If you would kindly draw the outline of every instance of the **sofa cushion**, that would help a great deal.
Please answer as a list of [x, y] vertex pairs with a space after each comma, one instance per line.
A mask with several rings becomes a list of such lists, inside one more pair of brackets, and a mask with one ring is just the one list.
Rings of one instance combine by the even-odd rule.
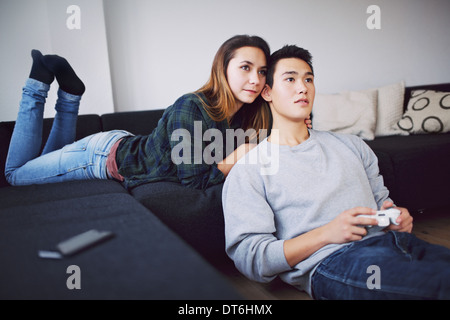
[[417, 134], [418, 133], [442, 133], [450, 131], [450, 92], [442, 92], [430, 90], [416, 90], [411, 92], [411, 97], [406, 111], [398, 122], [398, 127], [406, 132]]
[[408, 135], [408, 132], [403, 131], [398, 128], [397, 122], [402, 118], [403, 112], [405, 86], [403, 81], [378, 88], [378, 94], [377, 113], [375, 135], [376, 137], [394, 135]]
[[374, 89], [373, 90], [353, 91], [342, 92], [337, 94], [316, 94], [313, 111], [313, 127], [317, 130], [338, 132], [343, 133], [354, 134], [366, 140], [373, 140], [375, 136], [375, 131], [377, 111], [377, 107], [378, 91]]
[[[110, 188], [111, 193], [99, 193], [91, 195], [80, 193], [69, 198], [64, 194], [68, 185], [64, 185], [61, 190], [53, 189], [55, 200], [35, 202], [27, 198], [33, 196], [31, 190], [24, 192], [24, 203], [0, 208], [0, 259], [1, 263], [0, 284], [0, 299], [185, 299], [239, 299], [240, 297], [221, 275], [208, 264], [191, 248], [130, 195], [109, 184], [104, 188]], [[114, 238], [75, 255], [58, 260], [38, 258], [38, 250], [54, 250], [58, 242], [91, 229], [111, 231], [115, 234]], [[67, 270], [72, 264], [79, 267], [81, 289], [69, 289], [66, 283], [73, 272]]]
[[422, 85], [416, 86], [411, 86], [405, 87], [405, 92], [404, 105], [403, 107], [406, 112], [407, 108], [412, 92], [416, 90], [432, 90], [437, 91], [450, 92], [450, 83], [441, 83], [439, 84]]
[[131, 190], [132, 195], [199, 252], [213, 264], [218, 265], [230, 261], [226, 255], [225, 251], [224, 220], [221, 199], [223, 184], [219, 184], [211, 187], [205, 190], [192, 189], [173, 182], [155, 182], [139, 186]]

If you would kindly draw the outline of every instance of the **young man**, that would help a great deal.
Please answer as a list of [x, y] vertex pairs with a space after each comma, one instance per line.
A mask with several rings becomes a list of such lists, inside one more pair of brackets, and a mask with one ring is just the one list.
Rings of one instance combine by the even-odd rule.
[[[309, 293], [314, 299], [450, 299], [450, 250], [421, 241], [412, 235], [412, 218], [406, 208], [397, 208], [401, 213], [395, 222], [384, 231], [368, 232], [367, 226], [378, 224], [377, 220], [359, 215], [374, 215], [376, 211], [394, 206], [379, 170], [376, 156], [363, 140], [356, 136], [309, 130], [303, 122], [311, 113], [315, 94], [314, 75], [309, 52], [295, 46], [286, 46], [273, 54], [262, 96], [269, 104], [273, 118], [272, 132], [269, 137], [252, 150], [234, 166], [225, 182], [223, 194], [227, 254], [233, 259], [237, 268], [250, 279], [266, 283], [279, 276], [285, 281]], [[264, 170], [268, 164], [277, 170]]]

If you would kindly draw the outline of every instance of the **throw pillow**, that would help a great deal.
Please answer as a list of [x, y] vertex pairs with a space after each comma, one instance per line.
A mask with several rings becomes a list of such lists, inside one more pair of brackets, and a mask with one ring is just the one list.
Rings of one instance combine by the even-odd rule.
[[313, 115], [312, 120], [314, 129], [318, 130], [352, 134], [359, 136], [366, 140], [373, 140], [375, 136], [377, 97], [377, 90], [365, 90], [363, 91], [350, 91], [337, 94], [316, 94], [314, 106], [312, 111]]
[[442, 92], [430, 90], [416, 90], [411, 92], [411, 96], [408, 104], [407, 109], [401, 119], [397, 124], [400, 129], [407, 132], [416, 134], [421, 133], [441, 133], [450, 131], [450, 92]]
[[377, 117], [375, 133], [375, 137], [394, 135], [408, 135], [408, 132], [400, 129], [397, 125], [398, 122], [401, 118], [404, 112], [403, 108], [404, 104], [404, 98], [405, 86], [403, 80], [401, 82], [378, 88], [378, 98]]

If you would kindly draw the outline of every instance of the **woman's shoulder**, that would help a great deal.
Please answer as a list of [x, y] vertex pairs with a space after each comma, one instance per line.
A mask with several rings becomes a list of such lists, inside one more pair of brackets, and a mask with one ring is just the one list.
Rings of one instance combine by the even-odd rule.
[[177, 115], [198, 117], [202, 115], [203, 113], [205, 103], [203, 102], [204, 98], [201, 94], [195, 93], [186, 93], [178, 98], [172, 105], [167, 108], [165, 112], [167, 116]]
[[181, 96], [174, 102], [173, 106], [176, 107], [189, 107], [187, 106], [196, 107], [202, 107], [207, 104], [206, 103], [206, 99], [204, 95], [200, 93], [192, 92], [191, 93], [187, 93]]
[[210, 127], [214, 127], [214, 121], [210, 117], [206, 111], [206, 103], [205, 96], [201, 93], [193, 92], [191, 93], [187, 93], [181, 96], [170, 106], [165, 110], [163, 117], [167, 123], [174, 123], [172, 122], [180, 123], [185, 123], [189, 122], [192, 123], [196, 121], [200, 121], [204, 122], [203, 126]]
[[362, 138], [354, 134], [340, 133], [328, 131], [313, 131], [316, 138], [324, 143], [329, 144], [334, 144], [339, 141], [345, 145], [349, 148], [354, 150], [358, 150], [359, 153], [361, 150], [370, 149], [370, 147], [366, 144]]

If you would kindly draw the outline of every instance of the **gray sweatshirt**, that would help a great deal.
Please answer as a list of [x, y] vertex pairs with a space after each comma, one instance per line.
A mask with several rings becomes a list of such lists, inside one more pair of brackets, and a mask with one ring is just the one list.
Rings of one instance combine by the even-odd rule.
[[234, 262], [238, 270], [250, 279], [260, 282], [268, 282], [279, 276], [284, 281], [310, 293], [310, 276], [320, 261], [345, 244], [331, 244], [322, 248], [292, 268], [288, 264], [284, 255], [283, 244], [285, 240], [293, 238], [328, 223], [342, 212], [353, 207], [362, 206], [379, 209], [384, 201], [388, 199], [388, 191], [379, 172], [377, 157], [363, 140], [356, 136], [310, 130], [310, 136], [305, 142], [293, 147], [277, 145], [264, 140], [237, 163], [233, 168], [226, 179], [223, 190], [223, 205], [225, 221], [226, 249], [228, 255]]

